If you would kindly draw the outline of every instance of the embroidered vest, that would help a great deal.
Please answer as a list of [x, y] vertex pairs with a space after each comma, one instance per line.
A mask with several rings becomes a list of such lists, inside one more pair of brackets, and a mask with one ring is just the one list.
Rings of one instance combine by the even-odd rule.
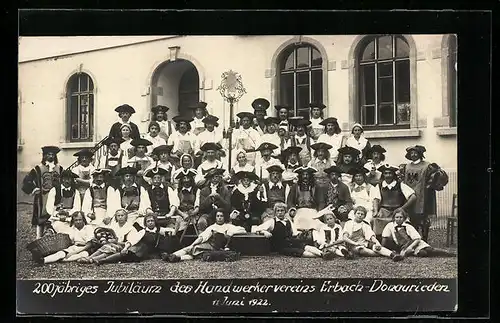
[[380, 206], [384, 208], [393, 209], [400, 207], [407, 201], [401, 189], [401, 185], [398, 181], [397, 183], [391, 190], [387, 187], [383, 188], [381, 184], [379, 185], [381, 199]]
[[90, 188], [90, 192], [92, 199], [92, 204], [93, 208], [101, 208], [106, 209], [107, 207], [107, 195], [108, 185], [105, 184], [103, 188], [92, 186]]
[[282, 188], [281, 189], [276, 186], [274, 186], [271, 190], [269, 183], [265, 183], [264, 185], [265, 185], [267, 196], [268, 204], [271, 208], [275, 203], [280, 202], [285, 203], [285, 185], [282, 184]]
[[108, 154], [106, 154], [106, 158], [104, 168], [110, 169], [111, 170], [111, 174], [113, 177], [120, 168], [121, 168], [123, 153], [120, 151], [116, 156], [112, 156]]
[[60, 185], [60, 180], [61, 166], [57, 165], [56, 164], [52, 172], [49, 172], [49, 170], [48, 166], [46, 166], [42, 164], [43, 165], [39, 165], [40, 172], [41, 176], [41, 190], [44, 195], [48, 193], [53, 187]]
[[179, 210], [183, 212], [186, 212], [194, 208], [194, 204], [196, 200], [196, 196], [197, 190], [194, 186], [189, 193], [180, 188], [178, 190], [179, 204]]
[[57, 186], [56, 187], [56, 193], [55, 198], [54, 205], [62, 205], [63, 210], [64, 209], [72, 209], [74, 204], [74, 199], [76, 190], [74, 186], [71, 186], [70, 191], [65, 190], [61, 193], [62, 187], [63, 186], [59, 185]]
[[170, 203], [167, 188], [165, 185], [163, 188], [159, 187], [152, 188], [148, 189], [148, 193], [153, 211], [159, 213], [160, 215], [164, 215], [170, 212]]
[[296, 203], [297, 203], [296, 207], [299, 208], [316, 208], [316, 203], [314, 199], [314, 188], [309, 189], [311, 190], [304, 191], [300, 190], [300, 188], [297, 184], [296, 191], [296, 198], [297, 196]]
[[139, 209], [140, 201], [141, 190], [140, 186], [135, 187], [133, 186], [129, 188], [123, 188], [121, 185], [118, 189], [120, 193], [121, 199], [121, 207], [129, 211], [136, 211]]

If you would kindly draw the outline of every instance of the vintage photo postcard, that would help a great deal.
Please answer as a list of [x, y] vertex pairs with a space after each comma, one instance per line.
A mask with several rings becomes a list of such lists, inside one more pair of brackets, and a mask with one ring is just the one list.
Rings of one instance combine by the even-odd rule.
[[455, 34], [403, 34], [261, 35], [56, 36], [19, 37], [17, 243], [18, 315], [99, 313], [128, 314], [349, 312], [453, 312], [457, 307], [458, 176], [457, 157], [457, 45], [461, 39]]

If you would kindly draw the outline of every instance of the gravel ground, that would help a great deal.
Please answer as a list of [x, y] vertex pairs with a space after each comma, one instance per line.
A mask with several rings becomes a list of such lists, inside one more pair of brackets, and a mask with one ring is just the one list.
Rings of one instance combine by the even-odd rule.
[[[354, 260], [336, 259], [332, 261], [325, 261], [321, 259], [293, 258], [279, 256], [261, 257], [244, 257], [239, 261], [230, 263], [218, 262], [201, 263], [201, 261], [189, 261], [171, 264], [156, 259], [134, 264], [108, 264], [97, 267], [92, 265], [81, 265], [74, 263], [58, 263], [37, 267], [31, 259], [31, 254], [24, 248], [33, 238], [34, 232], [30, 224], [31, 214], [31, 205], [19, 204], [17, 208], [17, 279], [34, 279], [38, 278], [51, 279], [114, 279], [119, 278], [142, 279], [204, 279], [217, 278], [221, 279], [244, 278], [453, 278], [457, 277], [457, 258], [408, 258], [401, 262], [395, 263], [385, 257], [361, 258]], [[432, 230], [430, 236], [430, 244], [437, 247], [443, 247], [445, 239], [445, 230]]]

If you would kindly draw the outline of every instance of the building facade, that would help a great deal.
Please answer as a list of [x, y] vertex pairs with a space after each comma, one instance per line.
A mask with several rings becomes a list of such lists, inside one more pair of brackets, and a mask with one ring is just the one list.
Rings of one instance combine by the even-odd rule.
[[457, 40], [455, 35], [320, 35], [316, 36], [174, 36], [152, 37], [69, 37], [21, 38], [19, 50], [18, 133], [18, 169], [25, 172], [41, 160], [40, 146], [57, 144], [62, 150], [59, 156], [60, 163], [66, 167], [75, 161], [73, 154], [79, 149], [93, 146], [107, 135], [112, 124], [117, 121], [116, 107], [127, 102], [138, 112], [130, 119], [146, 132], [152, 105], [161, 104], [170, 107], [169, 118], [184, 112], [191, 102], [204, 101], [208, 103], [208, 111], [223, 120], [221, 127], [229, 123], [229, 108], [217, 90], [223, 72], [233, 70], [239, 73], [247, 92], [235, 106], [235, 112], [252, 111], [251, 104], [255, 98], [264, 97], [272, 103], [267, 115], [275, 115], [274, 104], [286, 104], [294, 107], [299, 115], [310, 101], [323, 102], [327, 107], [324, 115], [336, 117], [346, 136], [355, 122], [365, 126], [365, 136], [374, 144], [382, 144], [387, 150], [387, 161], [396, 164], [404, 162], [405, 147], [418, 143], [426, 147], [428, 159], [439, 163], [445, 169], [455, 171], [457, 167], [456, 117], [457, 113], [456, 84], [456, 54]]

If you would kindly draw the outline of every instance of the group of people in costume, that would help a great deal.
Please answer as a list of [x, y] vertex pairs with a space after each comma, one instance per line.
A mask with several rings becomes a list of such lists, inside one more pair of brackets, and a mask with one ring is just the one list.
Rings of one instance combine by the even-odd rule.
[[[121, 120], [113, 125], [105, 142], [105, 153], [96, 159], [93, 150], [85, 149], [74, 154], [78, 161], [70, 170], [59, 166], [57, 155], [60, 149], [54, 146], [42, 147], [42, 159], [24, 179], [22, 190], [34, 197], [33, 220], [37, 238], [53, 233], [67, 233], [75, 245], [35, 261], [41, 264], [63, 261], [98, 264], [122, 261], [138, 261], [156, 256], [170, 262], [199, 258], [204, 251], [231, 249], [230, 240], [236, 235], [258, 234], [269, 238], [272, 251], [288, 256], [333, 258], [338, 257], [352, 258], [358, 255], [385, 256], [397, 262], [408, 256], [451, 256], [448, 251], [431, 247], [428, 243], [430, 216], [436, 213], [436, 194], [447, 182], [447, 175], [438, 165], [425, 160], [425, 147], [418, 145], [408, 147], [405, 152], [408, 163], [397, 166], [386, 164], [383, 146], [371, 144], [363, 135], [363, 126], [355, 124], [348, 139], [343, 136], [336, 118], [323, 116], [325, 105], [311, 102], [309, 118], [296, 117], [289, 107], [276, 105], [277, 117], [267, 116], [270, 101], [259, 97], [251, 103], [255, 113], [240, 112], [235, 126], [223, 131], [219, 128], [218, 117], [208, 114], [206, 103], [200, 102], [192, 107], [192, 114], [167, 118], [168, 107], [159, 105], [152, 108], [153, 118], [146, 134], [141, 135], [138, 126], [129, 120], [136, 110], [125, 104], [115, 109]], [[192, 227], [197, 237], [188, 245], [182, 244], [186, 233]]]

